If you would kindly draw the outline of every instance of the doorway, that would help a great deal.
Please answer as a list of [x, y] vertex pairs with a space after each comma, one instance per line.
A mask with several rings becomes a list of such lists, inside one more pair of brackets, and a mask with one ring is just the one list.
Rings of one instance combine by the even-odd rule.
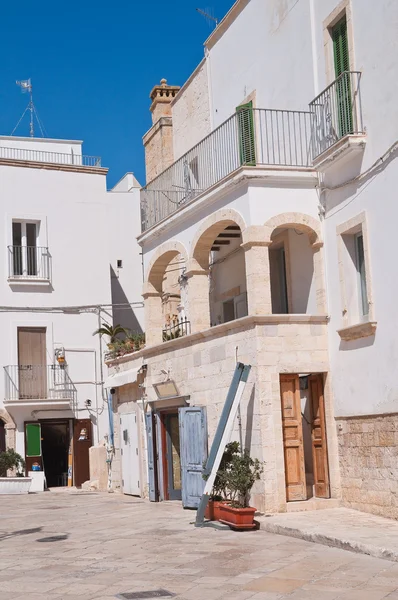
[[297, 501], [309, 499], [313, 497], [322, 498], [330, 498], [330, 493], [324, 399], [322, 374], [290, 374], [280, 376], [280, 382], [285, 469], [286, 491], [287, 501]]
[[19, 388], [19, 399], [47, 399], [47, 393], [46, 353], [46, 328], [23, 327], [25, 328], [18, 328], [18, 356]]
[[181, 500], [181, 467], [180, 444], [180, 437], [178, 412], [164, 415], [165, 443], [164, 453], [165, 459], [165, 464], [167, 492], [168, 499], [173, 500]]
[[41, 442], [43, 467], [47, 483], [47, 487], [60, 487], [68, 485], [68, 458], [70, 438], [69, 420], [61, 420], [59, 421], [41, 421]]

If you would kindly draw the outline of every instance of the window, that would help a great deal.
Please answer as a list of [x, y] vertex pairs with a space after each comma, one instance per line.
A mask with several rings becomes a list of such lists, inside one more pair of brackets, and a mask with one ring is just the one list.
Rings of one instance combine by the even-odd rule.
[[9, 272], [9, 281], [16, 284], [18, 279], [24, 282], [28, 280], [44, 280], [43, 282], [48, 283], [51, 278], [51, 257], [47, 247], [43, 247], [39, 246], [40, 221], [36, 221], [13, 220], [12, 225], [12, 243], [8, 248]]
[[367, 293], [366, 273], [364, 251], [364, 247], [363, 236], [362, 232], [355, 235], [356, 259], [356, 266], [359, 280], [358, 284], [360, 303], [360, 309], [363, 316], [367, 316], [369, 312], [369, 305]]
[[123, 261], [120, 259], [118, 259], [117, 262], [117, 267], [118, 269], [123, 267]]
[[[373, 334], [376, 326], [374, 319], [370, 273], [369, 246], [366, 216], [364, 212], [337, 227], [338, 243], [338, 251], [342, 307], [343, 327], [339, 332], [343, 339], [353, 339]], [[350, 337], [344, 337], [348, 331]]]
[[350, 66], [348, 46], [347, 25], [346, 15], [332, 28], [331, 33], [333, 44], [334, 66], [336, 80], [336, 101], [337, 105], [339, 134], [342, 137], [353, 132], [353, 120], [351, 100], [351, 83], [349, 74], [342, 75], [350, 70]]
[[246, 104], [243, 104], [237, 107], [238, 130], [239, 134], [239, 143], [240, 161], [241, 165], [255, 166], [256, 162], [255, 147], [255, 136], [254, 119], [253, 102], [251, 101]]

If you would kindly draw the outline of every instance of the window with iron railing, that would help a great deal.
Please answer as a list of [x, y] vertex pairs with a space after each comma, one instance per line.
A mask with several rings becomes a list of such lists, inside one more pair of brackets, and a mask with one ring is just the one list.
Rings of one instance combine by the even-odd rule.
[[8, 253], [9, 279], [37, 279], [50, 280], [51, 276], [50, 269], [50, 254], [48, 248], [38, 245], [39, 222], [17, 221], [13, 221], [12, 226], [12, 245], [8, 246]]

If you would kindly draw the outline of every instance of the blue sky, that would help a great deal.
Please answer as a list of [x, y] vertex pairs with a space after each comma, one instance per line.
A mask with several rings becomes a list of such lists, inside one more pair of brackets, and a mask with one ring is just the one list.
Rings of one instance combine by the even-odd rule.
[[[149, 91], [163, 76], [172, 84], [180, 85], [184, 82], [203, 56], [203, 43], [212, 29], [204, 18], [195, 11], [196, 7], [208, 9], [220, 19], [233, 4], [233, 0], [213, 0], [212, 4], [201, 4], [201, 0], [142, 1], [134, 0], [117, 0], [113, 2], [81, 0], [31, 2], [20, 0], [16, 2], [3, 1], [0, 23], [0, 134], [10, 135], [29, 99], [15, 84], [15, 80], [32, 77], [35, 103], [49, 137], [84, 140], [84, 154], [101, 155], [104, 166], [109, 166], [108, 187], [112, 187], [125, 172], [133, 170], [140, 182], [144, 184], [144, 156], [141, 137], [150, 126]], [[15, 135], [28, 135], [28, 118], [20, 126]]]

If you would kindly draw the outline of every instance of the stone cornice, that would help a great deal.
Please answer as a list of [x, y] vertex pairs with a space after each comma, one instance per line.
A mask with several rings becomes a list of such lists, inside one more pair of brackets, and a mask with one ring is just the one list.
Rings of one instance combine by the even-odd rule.
[[136, 352], [106, 362], [107, 366], [109, 367], [129, 361], [161, 354], [165, 351], [174, 350], [182, 347], [191, 345], [200, 340], [209, 339], [222, 336], [228, 334], [231, 330], [240, 329], [251, 329], [257, 326], [265, 325], [286, 324], [326, 324], [330, 321], [328, 315], [285, 314], [270, 314], [272, 315], [252, 316], [248, 316], [215, 326], [189, 335], [152, 346], [146, 347]]

